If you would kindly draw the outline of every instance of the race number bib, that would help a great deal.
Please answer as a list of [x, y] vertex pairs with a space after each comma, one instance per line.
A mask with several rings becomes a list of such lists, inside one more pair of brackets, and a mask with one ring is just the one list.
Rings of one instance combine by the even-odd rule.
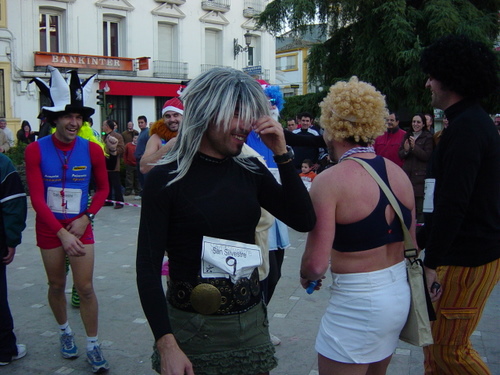
[[55, 213], [74, 214], [78, 214], [80, 213], [82, 194], [82, 189], [75, 189], [67, 188], [63, 189], [56, 187], [48, 187], [47, 192], [47, 204], [51, 211]]
[[435, 183], [435, 179], [433, 178], [427, 178], [426, 180], [425, 178], [424, 195], [423, 210], [421, 210], [425, 213], [432, 213], [434, 208], [434, 197]]
[[218, 277], [231, 278], [234, 283], [242, 277], [250, 277], [254, 269], [262, 264], [262, 254], [260, 248], [256, 245], [204, 236], [202, 244], [201, 265], [201, 276], [205, 278], [213, 278]]

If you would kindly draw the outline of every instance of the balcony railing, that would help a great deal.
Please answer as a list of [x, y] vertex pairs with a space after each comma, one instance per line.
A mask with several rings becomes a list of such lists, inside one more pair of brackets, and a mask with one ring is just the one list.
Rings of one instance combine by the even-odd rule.
[[251, 18], [259, 15], [264, 9], [264, 7], [263, 0], [244, 0], [244, 5], [243, 16], [249, 18]]
[[229, 66], [218, 65], [208, 64], [201, 64], [201, 71], [202, 73], [207, 71], [213, 68], [220, 67], [228, 68]]
[[187, 79], [188, 75], [188, 63], [182, 62], [155, 60], [153, 63], [153, 76], [159, 78], [183, 79]]
[[215, 11], [226, 12], [230, 10], [230, 0], [202, 0], [201, 3], [202, 9], [208, 11]]
[[112, 70], [98, 70], [98, 74], [102, 75], [119, 76], [135, 77], [137, 76], [137, 72], [136, 71], [132, 71]]
[[181, 5], [185, 3], [187, 1], [185, 0], [155, 0], [156, 2], [163, 3], [172, 4]]
[[287, 70], [297, 70], [298, 68], [296, 64], [292, 65], [278, 66], [277, 65], [276, 70], [286, 71]]

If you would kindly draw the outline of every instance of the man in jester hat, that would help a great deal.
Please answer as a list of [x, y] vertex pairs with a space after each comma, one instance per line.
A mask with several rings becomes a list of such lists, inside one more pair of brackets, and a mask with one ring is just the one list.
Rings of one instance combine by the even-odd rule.
[[[60, 330], [60, 351], [63, 357], [69, 359], [76, 358], [78, 353], [73, 332], [68, 323], [65, 292], [66, 282], [65, 257], [68, 256], [73, 276], [73, 281], [80, 297], [81, 315], [87, 338], [87, 359], [94, 373], [100, 373], [109, 370], [109, 365], [102, 353], [98, 339], [98, 302], [93, 288], [94, 238], [91, 224], [95, 215], [103, 205], [109, 190], [104, 152], [100, 145], [78, 136], [84, 122], [94, 113], [94, 109], [86, 106], [91, 93], [94, 76], [81, 83], [75, 71], [70, 72], [67, 82], [58, 70], [49, 66], [51, 77], [50, 86], [40, 79], [34, 79], [40, 89], [51, 101], [51, 106], [42, 106], [42, 113], [56, 130], [53, 134], [29, 145], [25, 153], [27, 182], [30, 189], [32, 206], [36, 212], [36, 238], [49, 282], [48, 301]], [[97, 191], [88, 207], [89, 183], [93, 175]]]

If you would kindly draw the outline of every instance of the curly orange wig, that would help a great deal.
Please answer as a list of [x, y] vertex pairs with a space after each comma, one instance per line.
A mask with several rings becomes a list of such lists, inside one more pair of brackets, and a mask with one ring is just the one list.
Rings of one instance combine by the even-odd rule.
[[329, 94], [325, 98], [320, 104], [321, 110], [320, 125], [325, 129], [325, 133], [328, 140], [334, 139], [338, 141], [344, 140], [352, 138], [356, 142], [362, 141], [369, 144], [374, 142], [375, 138], [386, 131], [385, 119], [388, 115], [388, 111], [386, 107], [385, 97], [371, 85], [365, 82], [359, 81], [357, 77], [353, 76], [348, 82], [342, 81], [338, 82], [330, 88]]
[[172, 138], [176, 137], [178, 133], [177, 131], [175, 132], [171, 131], [166, 125], [163, 119], [158, 119], [151, 127], [149, 133], [151, 135], [156, 134], [162, 139], [166, 141], [170, 140]]

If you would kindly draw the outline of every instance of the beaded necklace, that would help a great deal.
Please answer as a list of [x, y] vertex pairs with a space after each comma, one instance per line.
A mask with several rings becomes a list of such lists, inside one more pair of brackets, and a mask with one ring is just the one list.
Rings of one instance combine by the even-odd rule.
[[360, 153], [375, 153], [375, 151], [373, 147], [369, 146], [370, 147], [356, 147], [351, 149], [347, 151], [339, 158], [338, 163], [339, 163], [346, 158], [353, 154]]

